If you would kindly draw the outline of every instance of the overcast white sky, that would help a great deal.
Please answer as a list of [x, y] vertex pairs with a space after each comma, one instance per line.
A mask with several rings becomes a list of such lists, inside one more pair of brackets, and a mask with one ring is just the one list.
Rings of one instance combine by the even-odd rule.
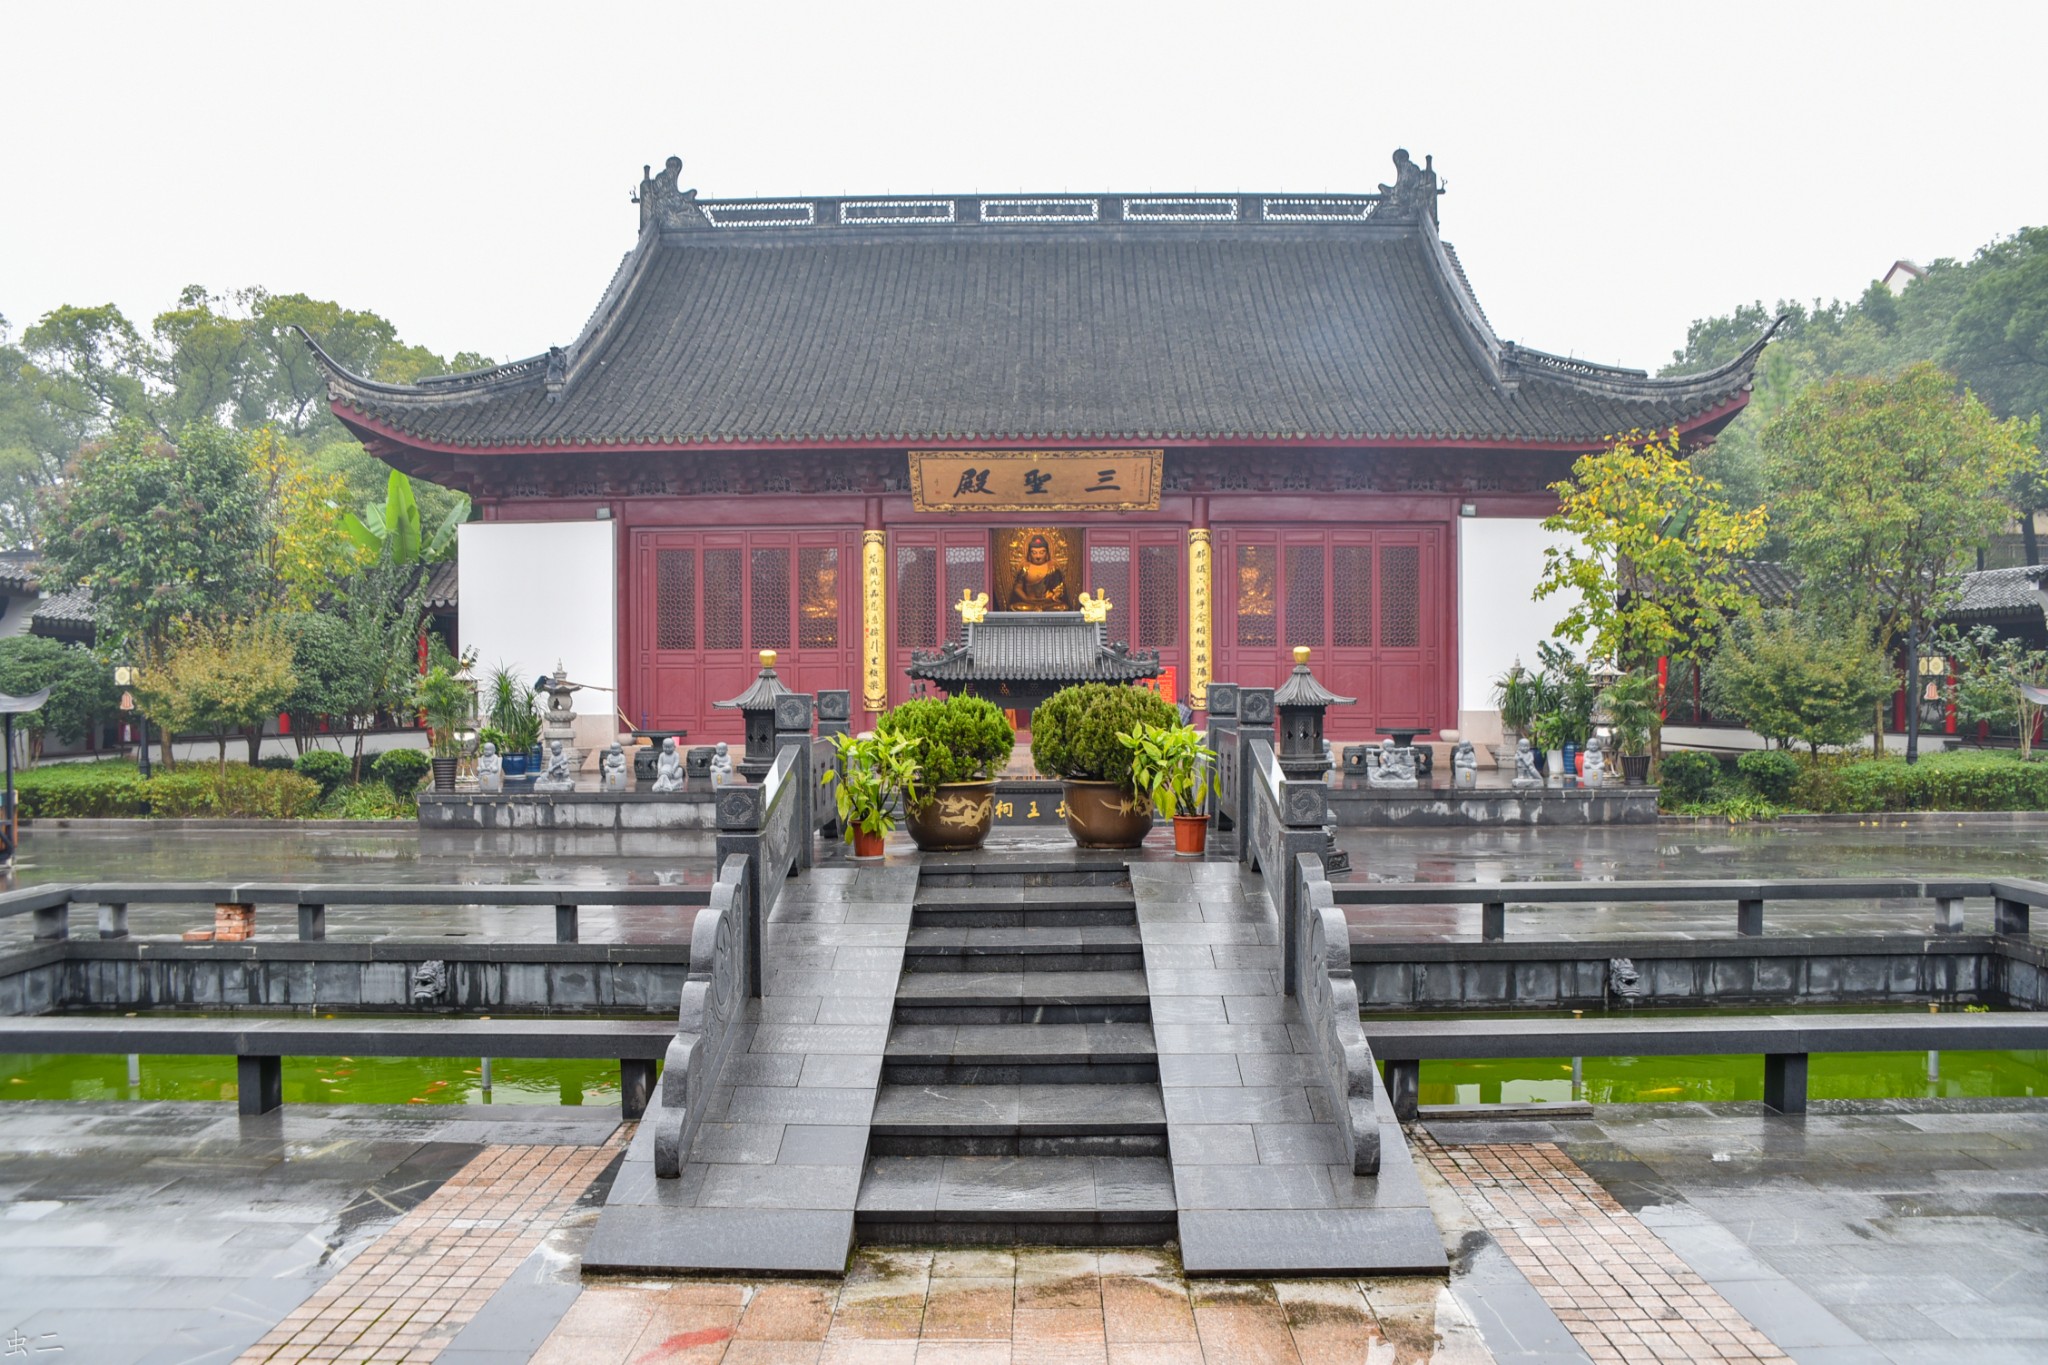
[[2048, 140], [2039, 84], [2048, 6], [2036, 3], [1340, 3], [698, 3], [392, 3], [130, 4], [13, 0], [0, 15], [0, 78], [10, 124], [0, 147], [0, 308], [17, 334], [55, 304], [116, 302], [142, 326], [187, 283], [303, 292], [384, 313], [410, 342], [513, 359], [574, 338], [638, 225], [629, 197], [644, 164], [678, 152], [703, 196], [997, 190], [1371, 191], [1397, 145], [1433, 155], [1449, 186], [1441, 218], [1500, 334], [1544, 349], [1653, 368], [1667, 360], [1690, 320], [1756, 298], [1854, 295], [1898, 257], [1966, 256], [1991, 238], [2048, 220]]

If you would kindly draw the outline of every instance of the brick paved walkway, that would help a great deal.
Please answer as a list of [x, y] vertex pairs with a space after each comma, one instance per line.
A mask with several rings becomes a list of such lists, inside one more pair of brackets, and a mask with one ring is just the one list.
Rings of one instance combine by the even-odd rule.
[[240, 1358], [236, 1365], [282, 1365], [300, 1361], [377, 1362], [431, 1361], [532, 1252], [616, 1154], [625, 1130], [603, 1146], [490, 1146], [351, 1261]]
[[1790, 1361], [1785, 1355], [1679, 1258], [1658, 1236], [1625, 1209], [1554, 1143], [1526, 1143], [1443, 1147], [1415, 1126], [1410, 1140], [1450, 1184], [1594, 1361]]
[[844, 1282], [681, 1282], [589, 1284], [537, 1355], [532, 1365], [966, 1365], [1263, 1365], [1360, 1365], [1483, 1365], [1493, 1359], [1441, 1280], [1185, 1281], [1171, 1252], [1149, 1249], [1092, 1251], [871, 1249], [860, 1252]]

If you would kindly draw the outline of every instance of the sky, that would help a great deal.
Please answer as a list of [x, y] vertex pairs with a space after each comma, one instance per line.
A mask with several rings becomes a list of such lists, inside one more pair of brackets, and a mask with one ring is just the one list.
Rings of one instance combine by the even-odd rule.
[[142, 326], [189, 284], [305, 293], [388, 316], [407, 342], [510, 360], [575, 338], [638, 227], [630, 196], [644, 165], [677, 153], [702, 197], [1058, 190], [1368, 192], [1389, 178], [1394, 147], [1432, 156], [1447, 185], [1440, 216], [1499, 335], [1545, 350], [1655, 370], [1682, 344], [1688, 322], [1756, 299], [1855, 297], [1897, 258], [1966, 257], [1989, 240], [2048, 220], [2048, 136], [2038, 102], [2048, 5], [2037, 3], [1441, 3], [890, 3], [454, 3], [450, 0], [145, 4], [12, 0], [0, 14], [0, 85], [12, 115], [0, 149], [0, 309], [16, 335], [55, 305], [114, 302]]

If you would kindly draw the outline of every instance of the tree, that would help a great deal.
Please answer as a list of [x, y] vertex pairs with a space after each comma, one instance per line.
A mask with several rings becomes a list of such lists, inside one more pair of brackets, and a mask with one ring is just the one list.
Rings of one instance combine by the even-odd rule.
[[301, 611], [285, 617], [284, 627], [291, 651], [294, 685], [282, 708], [291, 719], [294, 744], [301, 754], [314, 747], [322, 719], [333, 722], [335, 743], [339, 750], [342, 731], [361, 731], [374, 711], [372, 662], [358, 647], [357, 635], [344, 615], [321, 611]]
[[[1762, 507], [1736, 513], [1720, 498], [1721, 487], [1687, 465], [1674, 432], [1630, 435], [1603, 452], [1578, 459], [1571, 480], [1552, 485], [1560, 500], [1559, 511], [1544, 522], [1546, 529], [1571, 535], [1573, 544], [1547, 549], [1545, 571], [1533, 595], [1539, 600], [1559, 591], [1576, 590], [1580, 600], [1555, 627], [1560, 636], [1583, 643], [1592, 638], [1590, 652], [1628, 671], [1647, 666], [1661, 657], [1697, 662], [1710, 655], [1726, 620], [1753, 606], [1733, 570], [1733, 561], [1752, 552], [1763, 538], [1767, 518]], [[1660, 749], [1659, 736], [1652, 734], [1653, 755]]]
[[[1931, 625], [1954, 596], [1970, 552], [1998, 529], [2007, 516], [2002, 492], [2033, 451], [2033, 427], [2015, 420], [2000, 421], [1977, 399], [1931, 363], [1911, 366], [1895, 379], [1837, 379], [1807, 390], [1770, 424], [1763, 436], [1774, 519], [1784, 528], [1815, 611], [1871, 618], [1878, 649], [1888, 657], [1899, 638], [1907, 642], [1907, 677], [1916, 676], [1919, 647]], [[1917, 759], [1918, 710], [1909, 707], [1908, 759]], [[1881, 713], [1873, 746], [1881, 748]]]
[[150, 715], [162, 721], [167, 737], [173, 730], [210, 733], [220, 745], [220, 769], [225, 770], [227, 736], [240, 732], [248, 742], [250, 763], [258, 759], [263, 725], [284, 709], [296, 685], [291, 644], [282, 617], [271, 615], [221, 624], [193, 626], [145, 665], [141, 677]]
[[1933, 643], [1935, 651], [1952, 659], [1956, 668], [1947, 689], [1960, 719], [1970, 724], [1987, 723], [2015, 728], [2022, 758], [2031, 758], [2033, 733], [2045, 708], [2029, 696], [2029, 689], [2048, 688], [2048, 650], [2029, 649], [2018, 639], [2003, 637], [1991, 626], [1979, 626], [1966, 631], [1947, 625]]
[[159, 651], [182, 620], [247, 615], [264, 599], [266, 580], [261, 522], [263, 492], [254, 475], [243, 435], [200, 423], [186, 428], [175, 448], [139, 422], [124, 422], [108, 439], [79, 451], [66, 482], [50, 499], [44, 552], [47, 573], [54, 582], [90, 588], [101, 639], [107, 646]]
[[[1953, 328], [1942, 357], [1986, 404], [2001, 416], [2039, 419], [2048, 409], [2048, 228], [2029, 228], [1983, 249], [1973, 263], [1974, 275], [1954, 315]], [[2048, 508], [2048, 472], [2037, 452], [2035, 460], [2011, 481], [2008, 496], [2019, 519], [2028, 564], [2040, 563], [2033, 513]]]
[[1786, 747], [1797, 740], [1812, 751], [1851, 744], [1863, 734], [1871, 711], [1894, 687], [1888, 658], [1872, 646], [1869, 628], [1854, 623], [1835, 629], [1811, 614], [1775, 610], [1736, 624], [1707, 667], [1706, 686], [1713, 710]]
[[264, 540], [260, 556], [267, 576], [266, 602], [297, 612], [312, 608], [366, 558], [346, 525], [352, 518], [341, 507], [346, 491], [340, 479], [317, 468], [271, 427], [248, 434], [245, 449], [262, 497], [261, 524]]
[[110, 670], [82, 646], [25, 634], [0, 640], [0, 692], [21, 696], [49, 686], [51, 694], [40, 710], [17, 717], [17, 724], [30, 732], [33, 756], [39, 757], [45, 733], [54, 733], [69, 744], [87, 738], [100, 720], [115, 713], [120, 698]]
[[426, 573], [421, 567], [396, 564], [385, 555], [354, 573], [335, 596], [329, 611], [343, 622], [349, 634], [349, 650], [363, 667], [365, 694], [362, 710], [350, 714], [358, 726], [354, 746], [354, 780], [361, 780], [364, 725], [379, 712], [397, 713], [407, 703], [418, 669], [419, 640], [426, 618]]
[[422, 516], [410, 479], [399, 470], [389, 470], [384, 507], [365, 506], [363, 515], [343, 514], [340, 526], [363, 552], [372, 556], [387, 554], [395, 564], [439, 562], [454, 552], [457, 528], [468, 517], [469, 505], [466, 496], [449, 507], [430, 537], [423, 534]]

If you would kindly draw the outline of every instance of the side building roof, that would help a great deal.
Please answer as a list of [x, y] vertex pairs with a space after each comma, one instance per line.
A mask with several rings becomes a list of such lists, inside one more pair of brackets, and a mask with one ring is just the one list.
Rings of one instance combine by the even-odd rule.
[[1763, 338], [1733, 361], [1697, 375], [1663, 378], [1543, 353], [1497, 338], [1437, 225], [1435, 175], [1404, 163], [1397, 185], [1360, 195], [1088, 194], [703, 201], [674, 188], [676, 162], [642, 184], [643, 231], [575, 343], [489, 370], [396, 386], [349, 374], [324, 356], [335, 413], [379, 450], [520, 451], [1111, 441], [1590, 447], [1637, 427], [1714, 431], [1744, 405]]

